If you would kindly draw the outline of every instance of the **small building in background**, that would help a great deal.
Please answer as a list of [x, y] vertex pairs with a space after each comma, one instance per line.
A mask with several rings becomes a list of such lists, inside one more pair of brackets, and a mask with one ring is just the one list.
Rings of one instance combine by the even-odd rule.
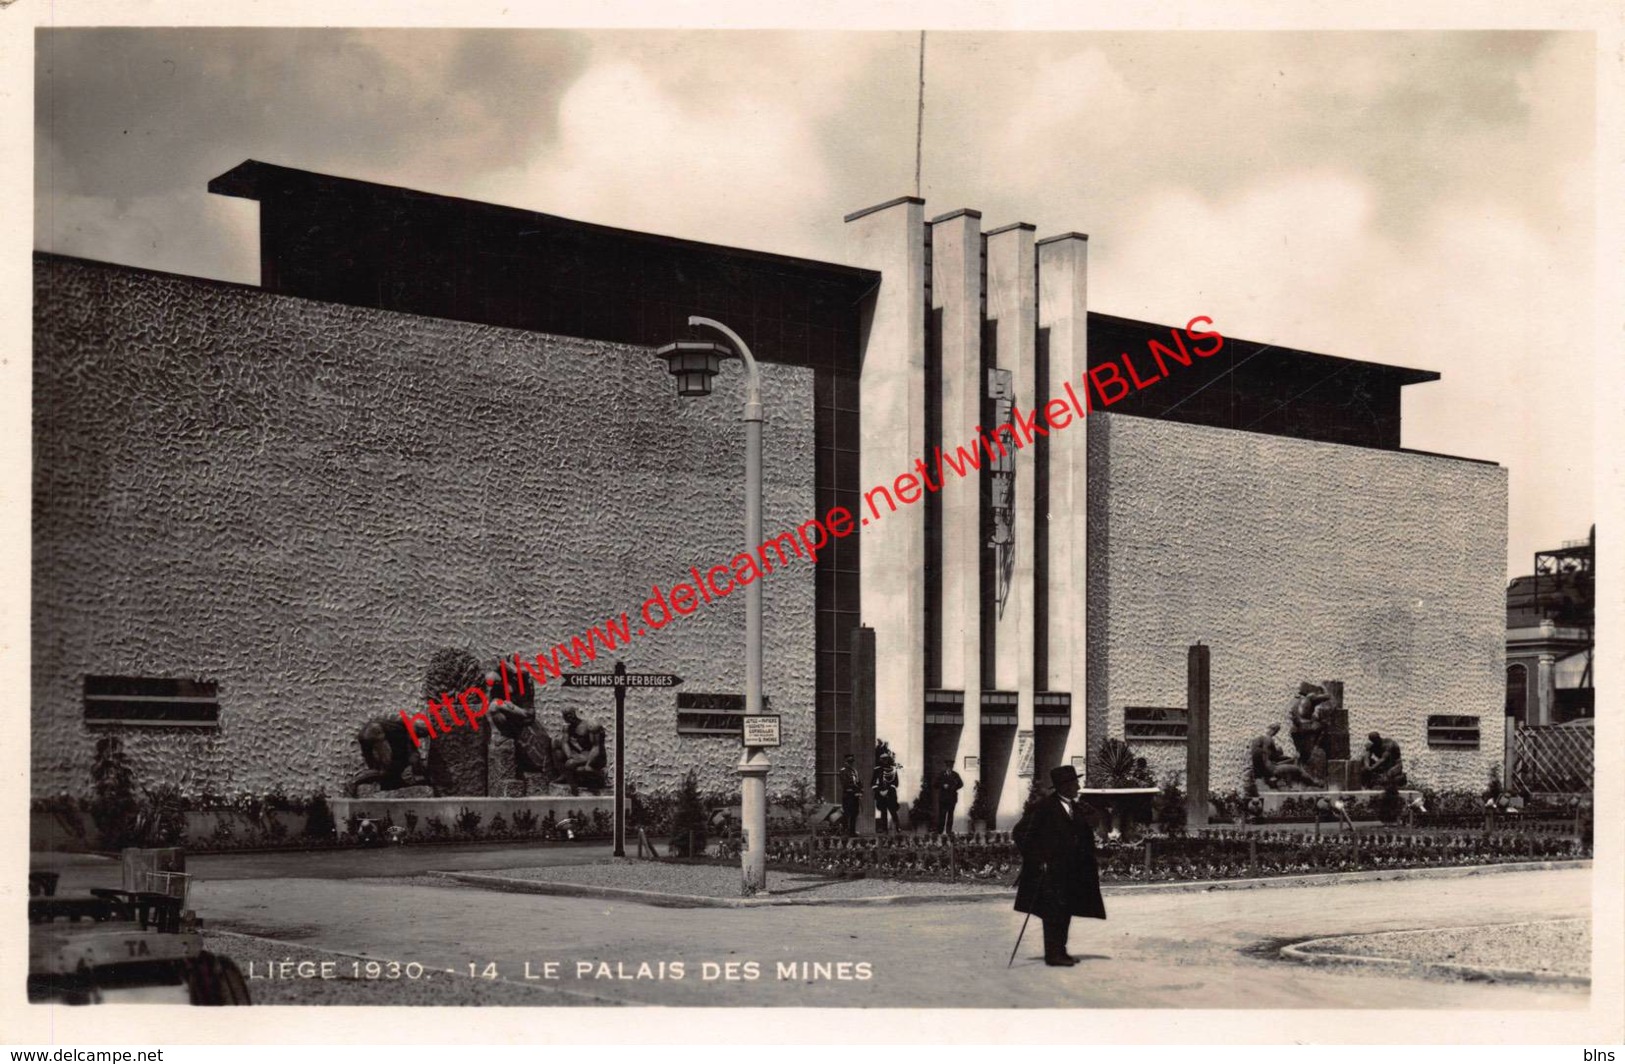
[[1536, 553], [1533, 574], [1514, 578], [1506, 592], [1506, 715], [1521, 725], [1562, 724], [1595, 716], [1593, 658], [1595, 638], [1595, 526], [1585, 540], [1565, 542], [1560, 548]]

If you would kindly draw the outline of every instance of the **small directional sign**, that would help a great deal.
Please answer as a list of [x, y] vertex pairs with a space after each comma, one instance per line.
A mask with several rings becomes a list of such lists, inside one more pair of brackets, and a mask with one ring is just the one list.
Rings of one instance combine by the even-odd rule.
[[580, 673], [570, 674], [563, 677], [563, 685], [569, 687], [644, 688], [666, 688], [676, 686], [682, 683], [681, 678], [673, 674], [617, 672], [613, 673]]
[[583, 688], [613, 688], [615, 699], [615, 770], [614, 775], [615, 803], [613, 856], [624, 857], [625, 809], [625, 697], [628, 688], [669, 688], [682, 683], [681, 678], [673, 674], [651, 673], [627, 673], [624, 663], [617, 662], [612, 673], [576, 673], [562, 677], [564, 686]]

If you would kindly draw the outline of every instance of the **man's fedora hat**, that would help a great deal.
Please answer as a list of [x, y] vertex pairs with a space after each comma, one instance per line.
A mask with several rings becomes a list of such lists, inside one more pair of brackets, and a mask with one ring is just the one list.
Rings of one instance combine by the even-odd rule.
[[1076, 768], [1071, 765], [1061, 765], [1050, 770], [1050, 777], [1052, 785], [1057, 787], [1066, 782], [1077, 782], [1079, 778]]

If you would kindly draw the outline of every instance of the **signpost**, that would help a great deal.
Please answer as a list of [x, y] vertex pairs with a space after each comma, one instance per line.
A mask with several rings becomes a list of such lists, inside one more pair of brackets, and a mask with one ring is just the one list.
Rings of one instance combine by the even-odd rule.
[[747, 715], [742, 717], [742, 728], [741, 735], [742, 747], [781, 747], [780, 714], [768, 714], [766, 715]]
[[604, 687], [613, 688], [615, 697], [614, 842], [613, 856], [625, 857], [625, 742], [624, 719], [625, 691], [629, 688], [669, 688], [682, 683], [681, 678], [673, 674], [653, 673], [627, 673], [624, 663], [617, 662], [612, 673], [574, 673], [562, 677], [564, 686], [586, 688]]

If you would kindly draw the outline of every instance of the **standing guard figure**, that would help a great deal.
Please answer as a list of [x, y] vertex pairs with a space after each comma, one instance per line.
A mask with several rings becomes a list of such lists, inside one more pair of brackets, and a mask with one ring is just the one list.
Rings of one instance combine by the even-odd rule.
[[899, 779], [899, 768], [889, 747], [883, 741], [877, 743], [876, 763], [872, 776], [872, 790], [878, 819], [877, 832], [895, 833], [901, 828], [898, 819], [899, 804], [897, 794]]
[[936, 834], [950, 834], [953, 829], [954, 812], [957, 802], [957, 796], [963, 785], [962, 779], [954, 769], [954, 761], [950, 758], [944, 760], [944, 767], [936, 782], [937, 810], [937, 820], [933, 827]]
[[862, 785], [856, 768], [854, 755], [847, 754], [839, 774], [843, 835], [850, 837], [856, 834], [857, 821], [859, 813]]

